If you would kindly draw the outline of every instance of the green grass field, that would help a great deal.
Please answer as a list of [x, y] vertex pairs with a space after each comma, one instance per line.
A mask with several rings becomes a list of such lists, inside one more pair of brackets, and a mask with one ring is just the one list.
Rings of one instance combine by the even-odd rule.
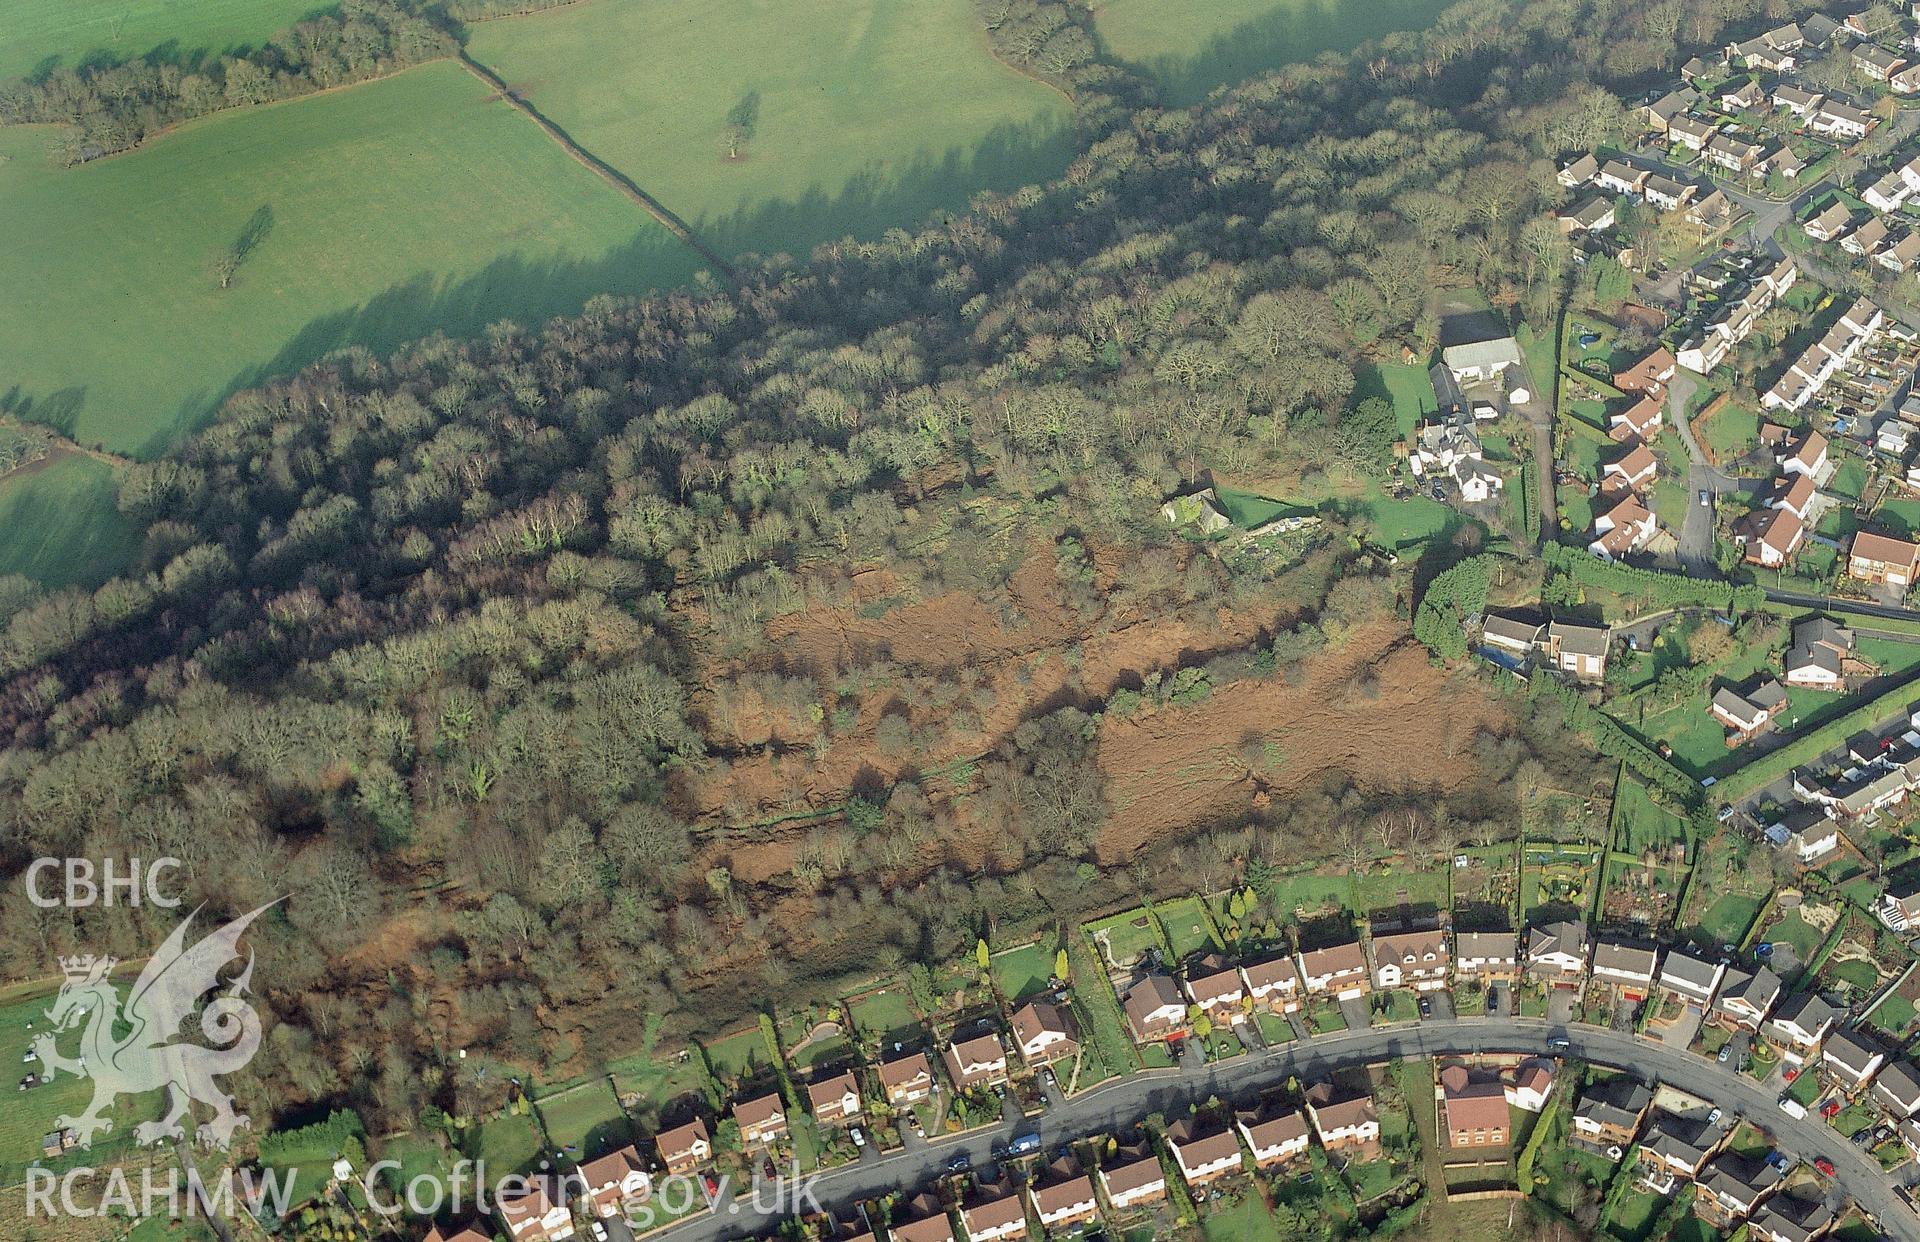
[[1096, 5], [1096, 29], [1115, 57], [1144, 67], [1161, 83], [1168, 102], [1181, 107], [1198, 101], [1216, 86], [1239, 81], [1283, 65], [1310, 60], [1322, 52], [1346, 50], [1390, 32], [1427, 26], [1449, 5], [1443, 0], [1106, 0]]
[[[475, 26], [468, 49], [587, 149], [653, 195], [722, 253], [783, 252], [804, 258], [818, 243], [916, 225], [935, 212], [959, 210], [981, 189], [1012, 189], [1059, 173], [1074, 154], [1067, 103], [1057, 92], [994, 61], [969, 0], [818, 0], [806, 5], [754, 0], [718, 7], [700, 0], [595, 0], [523, 18]], [[737, 161], [726, 159], [727, 113], [751, 94], [758, 102], [755, 131]]]
[[1727, 893], [1718, 897], [1699, 920], [1699, 930], [1717, 944], [1740, 944], [1764, 903], [1764, 897], [1738, 893]]
[[1416, 364], [1385, 362], [1365, 365], [1357, 369], [1354, 402], [1375, 396], [1389, 400], [1394, 406], [1399, 433], [1403, 438], [1411, 436], [1420, 421], [1435, 411], [1436, 399], [1427, 370]]
[[1745, 452], [1756, 436], [1759, 418], [1752, 412], [1729, 403], [1701, 424], [1701, 436], [1705, 444], [1710, 447], [1720, 461], [1724, 462]]
[[484, 1160], [490, 1170], [498, 1170], [503, 1174], [531, 1169], [543, 1150], [544, 1144], [538, 1123], [532, 1115], [507, 1113], [486, 1122], [474, 1131], [470, 1131], [466, 1142], [469, 1155], [478, 1160]]
[[117, 512], [112, 468], [94, 458], [63, 453], [0, 480], [0, 574], [21, 573], [47, 586], [97, 585], [131, 561], [139, 546], [139, 533]]
[[1252, 493], [1216, 485], [1215, 492], [1220, 509], [1235, 525], [1243, 529], [1253, 529], [1280, 517], [1312, 513], [1311, 509], [1305, 506]]
[[746, 1029], [707, 1045], [707, 1054], [715, 1075], [723, 1081], [748, 1079], [758, 1072], [772, 1066], [762, 1031], [755, 1027]]
[[1308, 918], [1330, 911], [1350, 908], [1354, 891], [1353, 881], [1345, 875], [1329, 875], [1310, 871], [1276, 878], [1270, 887], [1267, 896], [1274, 909], [1284, 917], [1293, 918], [1296, 914]]
[[1653, 801], [1645, 786], [1635, 779], [1622, 777], [1616, 791], [1614, 848], [1636, 855], [1649, 848], [1663, 848], [1673, 843], [1686, 841], [1689, 835], [1686, 821]]
[[1607, 1234], [1624, 1242], [1643, 1242], [1665, 1202], [1661, 1197], [1637, 1190], [1630, 1190], [1615, 1202], [1605, 1221], [1605, 1230]]
[[535, 1101], [550, 1138], [575, 1160], [588, 1159], [633, 1141], [632, 1129], [607, 1080], [596, 1078], [564, 1092]]
[[1374, 872], [1363, 875], [1357, 880], [1357, 899], [1363, 913], [1390, 912], [1401, 906], [1443, 908], [1447, 903], [1447, 874], [1444, 863], [1433, 867], [1417, 868], [1407, 864], [1382, 872]]
[[1055, 957], [1051, 942], [1044, 941], [995, 954], [991, 960], [990, 971], [996, 985], [1008, 1002], [1015, 1002], [1045, 989], [1052, 975]]
[[[0, 249], [0, 287], [36, 289], [36, 297], [0, 303], [0, 360], [14, 413], [59, 426], [83, 444], [151, 455], [200, 422], [232, 390], [352, 343], [385, 350], [436, 328], [464, 335], [509, 316], [529, 321], [577, 307], [597, 291], [636, 292], [688, 279], [698, 262], [686, 247], [587, 171], [453, 63], [437, 63], [351, 90], [207, 118], [125, 155], [72, 170], [56, 170], [41, 154], [48, 131], [31, 127], [0, 130], [0, 214], [37, 244]], [[219, 289], [206, 263], [264, 211], [272, 223], [228, 290]]]
[[1895, 1038], [1902, 1038], [1916, 1017], [1916, 1009], [1912, 1002], [1903, 996], [1895, 993], [1889, 995], [1867, 1015], [1869, 1024]]
[[1145, 909], [1138, 909], [1086, 924], [1086, 930], [1090, 939], [1096, 944], [1105, 943], [1105, 955], [1118, 966], [1132, 965], [1149, 948], [1156, 948], [1160, 945], [1150, 917]]
[[1908, 536], [1920, 528], [1920, 500], [1904, 499], [1890, 499], [1881, 504], [1875, 514], [1876, 520], [1894, 534]]
[[1184, 959], [1191, 955], [1220, 948], [1213, 938], [1212, 928], [1199, 900], [1195, 898], [1184, 898], [1156, 906], [1156, 911], [1166, 932], [1176, 958]]
[[1867, 480], [1867, 469], [1858, 459], [1843, 459], [1824, 490], [1830, 494], [1851, 501], [1858, 500], [1863, 493]]
[[417, 1179], [428, 1178], [444, 1186], [450, 1182], [452, 1165], [457, 1158], [430, 1134], [417, 1133], [395, 1137], [379, 1144], [376, 1159], [395, 1161], [398, 1169], [383, 1170], [385, 1181], [396, 1201], [404, 1204], [405, 1188]]
[[151, 55], [159, 60], [176, 63], [191, 59], [195, 52], [219, 53], [262, 44], [268, 36], [309, 16], [338, 6], [323, 0], [13, 0], [6, 7], [6, 37], [0, 41], [0, 80], [99, 60], [113, 62]]
[[[50, 1082], [23, 1093], [8, 1093], [15, 1102], [0, 1113], [0, 1183], [9, 1184], [20, 1179], [19, 1165], [42, 1158], [42, 1137], [53, 1129], [54, 1118], [63, 1115], [78, 1116], [86, 1110], [93, 1096], [92, 1080], [62, 1073]], [[103, 1166], [135, 1150], [133, 1131], [137, 1122], [158, 1118], [163, 1099], [159, 1091], [117, 1100], [107, 1114], [114, 1120], [112, 1129], [96, 1136], [91, 1154], [79, 1153], [78, 1160]], [[50, 994], [0, 1007], [0, 1050], [8, 1055], [18, 1077], [39, 1068], [19, 1061], [37, 1036], [51, 1028], [44, 1015], [53, 998]], [[60, 1037], [60, 1050], [69, 1057], [82, 1052], [78, 1027]], [[132, 982], [129, 974], [121, 982]]]
[[610, 1062], [608, 1069], [619, 1097], [625, 1099], [633, 1097], [634, 1114], [644, 1122], [651, 1122], [662, 1110], [685, 1095], [703, 1090], [703, 1077], [696, 1057], [690, 1056], [684, 1061], [672, 1058], [656, 1060], [644, 1054]]
[[1766, 928], [1761, 935], [1763, 941], [1775, 943], [1786, 943], [1792, 946], [1799, 961], [1804, 965], [1819, 948], [1825, 937], [1818, 929], [1801, 918], [1797, 912], [1789, 912], [1786, 916]]
[[1285, 1235], [1262, 1199], [1257, 1195], [1247, 1195], [1228, 1208], [1206, 1215], [1201, 1222], [1202, 1235], [1206, 1242], [1279, 1242]]
[[887, 1045], [896, 1040], [904, 1042], [918, 1037], [921, 1031], [920, 1023], [905, 985], [893, 985], [886, 989], [861, 998], [849, 1006], [851, 1019], [860, 1038], [875, 1040]]

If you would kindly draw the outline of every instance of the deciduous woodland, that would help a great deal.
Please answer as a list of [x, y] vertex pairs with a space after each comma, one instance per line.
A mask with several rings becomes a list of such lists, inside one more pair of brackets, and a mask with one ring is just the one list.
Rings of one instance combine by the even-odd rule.
[[[415, 344], [387, 358], [352, 351], [228, 402], [215, 424], [123, 480], [121, 507], [147, 530], [140, 566], [90, 593], [0, 580], [0, 823], [10, 872], [41, 853], [182, 857], [187, 895], [220, 916], [286, 898], [257, 929], [255, 983], [278, 1014], [246, 1089], [262, 1113], [347, 1101], [381, 1124], [432, 1104], [467, 1112], [496, 1102], [505, 1081], [457, 1073], [454, 1048], [551, 1069], [640, 1042], [722, 1029], [763, 998], [802, 999], [847, 973], [971, 944], [984, 925], [1069, 918], [1144, 892], [1187, 891], [1248, 861], [1323, 856], [1365, 836], [1395, 849], [1441, 849], [1470, 834], [1509, 835], [1532, 789], [1589, 790], [1613, 774], [1542, 705], [1440, 672], [1410, 637], [1408, 615], [1420, 587], [1488, 535], [1463, 522], [1413, 556], [1387, 556], [1369, 509], [1335, 505], [1326, 537], [1285, 568], [1233, 570], [1167, 526], [1160, 502], [1206, 479], [1353, 497], [1386, 463], [1394, 431], [1355, 382], [1369, 360], [1434, 343], [1432, 288], [1479, 286], [1512, 318], [1549, 324], [1574, 270], [1550, 220], [1554, 156], [1617, 138], [1629, 94], [1698, 48], [1808, 10], [1779, 0], [1469, 0], [1433, 27], [1247, 83], [1188, 111], [1154, 107], [1151, 86], [1089, 56], [1036, 65], [1076, 92], [1085, 150], [1060, 181], [993, 198], [925, 229], [744, 271], [735, 290], [594, 303], [576, 317]], [[40, 911], [11, 883], [0, 922], [5, 971], [37, 976], [71, 948], [139, 955], [160, 929], [147, 910]], [[1074, 21], [1065, 5], [985, 5], [1003, 56], [1033, 58]]]

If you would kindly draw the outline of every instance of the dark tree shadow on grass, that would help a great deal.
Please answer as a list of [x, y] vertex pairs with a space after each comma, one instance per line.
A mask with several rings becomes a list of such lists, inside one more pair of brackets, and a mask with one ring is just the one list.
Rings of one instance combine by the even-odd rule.
[[[422, 271], [352, 308], [314, 318], [282, 346], [273, 357], [179, 403], [139, 447], [139, 456], [155, 457], [203, 425], [233, 393], [294, 373], [336, 351], [360, 346], [383, 355], [408, 342], [439, 333], [458, 339], [479, 337], [488, 326], [507, 319], [532, 328], [550, 317], [575, 314], [597, 295], [644, 296], [687, 285], [707, 269], [688, 247], [649, 221], [622, 244], [596, 258], [503, 256], [472, 276], [450, 281]], [[776, 200], [721, 218], [693, 222], [694, 231], [713, 249], [730, 256], [758, 250], [806, 256], [817, 246], [850, 236], [870, 241], [895, 228], [917, 229], [932, 216], [963, 210], [977, 192], [1007, 190], [1059, 175], [1074, 153], [1072, 133], [1060, 126], [1008, 126], [998, 128], [969, 155], [953, 150], [940, 157], [924, 156], [892, 168], [878, 163], [833, 194], [817, 189], [796, 200]]]

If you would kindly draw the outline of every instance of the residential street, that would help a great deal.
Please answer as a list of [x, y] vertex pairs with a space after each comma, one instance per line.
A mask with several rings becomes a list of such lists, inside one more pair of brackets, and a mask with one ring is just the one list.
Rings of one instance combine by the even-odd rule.
[[[1548, 1040], [1562, 1036], [1571, 1046], [1563, 1055], [1626, 1069], [1644, 1079], [1666, 1083], [1742, 1115], [1773, 1133], [1780, 1149], [1808, 1161], [1823, 1155], [1836, 1165], [1839, 1185], [1894, 1238], [1920, 1242], [1920, 1218], [1896, 1194], [1894, 1180], [1835, 1130], [1813, 1117], [1797, 1120], [1779, 1110], [1773, 1093], [1730, 1067], [1646, 1038], [1583, 1025], [1558, 1026], [1539, 1019], [1476, 1017], [1332, 1034], [1203, 1067], [1144, 1072], [1094, 1089], [1026, 1123], [948, 1139], [823, 1174], [805, 1183], [820, 1207], [830, 1210], [899, 1189], [915, 1189], [942, 1175], [949, 1160], [963, 1152], [977, 1169], [991, 1163], [994, 1147], [1027, 1130], [1039, 1133], [1045, 1150], [1088, 1135], [1121, 1131], [1153, 1112], [1171, 1117], [1215, 1094], [1241, 1103], [1291, 1077], [1310, 1082], [1342, 1069], [1399, 1058], [1423, 1058], [1450, 1053], [1549, 1053]], [[660, 1233], [674, 1242], [719, 1242], [763, 1233], [792, 1211], [792, 1202], [765, 1207], [741, 1199], [723, 1211], [689, 1220]]]
[[1848, 612], [1885, 618], [1892, 620], [1920, 620], [1920, 609], [1849, 599], [1841, 601], [1830, 596], [1768, 588], [1765, 595], [1770, 601], [1814, 609], [1829, 609], [1843, 604]]

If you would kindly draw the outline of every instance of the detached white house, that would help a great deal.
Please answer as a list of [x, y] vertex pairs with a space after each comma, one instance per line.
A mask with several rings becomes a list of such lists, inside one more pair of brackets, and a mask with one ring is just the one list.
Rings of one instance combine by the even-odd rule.
[[1436, 930], [1378, 935], [1372, 940], [1375, 963], [1374, 977], [1376, 986], [1383, 989], [1410, 987], [1419, 991], [1430, 991], [1446, 987], [1449, 973], [1449, 956], [1445, 931]]
[[1711, 1003], [1726, 973], [1726, 964], [1707, 960], [1686, 952], [1671, 950], [1666, 955], [1659, 972], [1659, 985], [1661, 989], [1674, 995], [1686, 1003], [1704, 1007]]
[[1793, 1066], [1801, 1066], [1818, 1054], [1822, 1043], [1835, 1024], [1836, 1014], [1832, 1007], [1815, 993], [1807, 992], [1790, 997], [1779, 1006], [1774, 1015], [1763, 1027], [1764, 1036], [1781, 1048], [1783, 1060]]

